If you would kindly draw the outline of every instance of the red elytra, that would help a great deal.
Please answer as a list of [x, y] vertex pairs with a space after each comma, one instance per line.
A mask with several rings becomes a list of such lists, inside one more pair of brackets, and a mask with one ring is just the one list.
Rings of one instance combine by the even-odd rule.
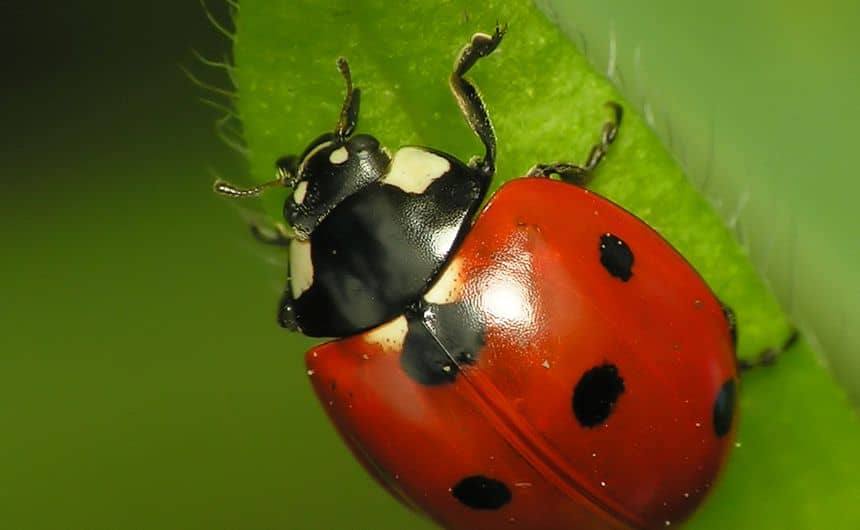
[[[508, 183], [495, 194], [426, 298], [439, 302], [466, 302], [484, 321], [483, 346], [473, 364], [459, 364], [457, 376], [449, 384], [423, 385], [406, 375], [400, 361], [407, 322], [402, 317], [368, 332], [322, 345], [307, 353], [308, 372], [318, 397], [344, 440], [371, 474], [397, 498], [451, 530], [494, 530], [517, 527], [527, 530], [661, 528], [682, 522], [704, 500], [732, 446], [736, 422], [736, 364], [732, 337], [721, 305], [699, 274], [655, 231], [619, 206], [580, 187], [545, 179], [523, 178]], [[625, 245], [633, 261], [625, 280], [602, 261], [601, 243]]]

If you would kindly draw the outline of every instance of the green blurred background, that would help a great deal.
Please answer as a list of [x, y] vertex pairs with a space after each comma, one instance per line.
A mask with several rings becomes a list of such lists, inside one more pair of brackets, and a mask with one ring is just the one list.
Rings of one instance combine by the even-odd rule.
[[[366, 479], [329, 427], [307, 385], [300, 351], [284, 348], [284, 332], [274, 324], [274, 307], [283, 282], [282, 257], [251, 242], [239, 211], [208, 193], [214, 173], [232, 177], [244, 173], [243, 159], [217, 138], [212, 124], [219, 114], [198, 101], [203, 92], [186, 78], [180, 66], [215, 84], [226, 86], [224, 73], [201, 66], [190, 50], [218, 60], [228, 55], [230, 43], [211, 26], [197, 1], [1, 3], [5, 16], [2, 110], [3, 241], [0, 357], [0, 528], [141, 529], [342, 529], [418, 528], [412, 518]], [[634, 99], [651, 101], [657, 127], [729, 218], [740, 210], [740, 233], [786, 305], [818, 341], [848, 389], [857, 398], [860, 368], [854, 351], [860, 342], [859, 312], [857, 183], [853, 158], [860, 78], [859, 10], [853, 2], [725, 1], [708, 6], [676, 1], [608, 3], [590, 0], [546, 7], [576, 39], [583, 35], [594, 61], [606, 64], [611, 33], [617, 37], [616, 63]], [[214, 16], [227, 21], [225, 5], [211, 0]]]

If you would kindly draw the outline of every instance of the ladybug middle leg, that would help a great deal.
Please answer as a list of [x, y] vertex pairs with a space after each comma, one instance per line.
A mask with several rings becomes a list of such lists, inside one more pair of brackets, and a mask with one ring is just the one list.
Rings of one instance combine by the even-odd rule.
[[613, 110], [614, 115], [612, 120], [605, 123], [602, 130], [600, 142], [596, 144], [591, 148], [587, 161], [582, 165], [565, 162], [559, 162], [548, 164], [540, 164], [535, 166], [528, 171], [527, 176], [532, 177], [548, 177], [553, 174], [559, 175], [563, 181], [581, 186], [586, 184], [591, 177], [594, 170], [603, 159], [608, 151], [610, 145], [614, 142], [621, 124], [623, 113], [621, 105], [615, 102], [608, 102], [607, 106]]

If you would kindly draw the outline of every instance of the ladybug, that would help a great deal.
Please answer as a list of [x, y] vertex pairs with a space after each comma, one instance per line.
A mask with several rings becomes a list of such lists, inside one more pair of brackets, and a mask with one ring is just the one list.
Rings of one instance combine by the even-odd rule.
[[360, 96], [344, 59], [337, 61], [348, 90], [335, 131], [315, 139], [300, 156], [283, 157], [277, 163], [277, 179], [246, 190], [219, 180], [215, 190], [230, 196], [253, 196], [272, 186], [292, 189], [284, 205], [285, 223], [274, 236], [255, 229], [258, 238], [288, 247], [290, 275], [277, 316], [282, 326], [312, 337], [337, 337], [306, 353], [307, 372], [318, 397], [346, 444], [371, 475], [401, 502], [451, 530], [657, 529], [682, 522], [705, 499], [730, 451], [737, 424], [738, 366], [736, 362], [734, 319], [691, 265], [654, 230], [619, 206], [584, 188], [618, 134], [623, 108], [611, 102], [613, 114], [584, 164], [542, 163], [499, 189], [481, 210], [495, 172], [496, 142], [492, 123], [477, 89], [463, 76], [481, 58], [495, 51], [505, 32], [498, 27], [493, 34], [476, 33], [457, 57], [449, 85], [468, 124], [484, 145], [484, 155], [468, 163], [433, 148], [408, 146], [391, 154], [372, 135], [356, 134]]

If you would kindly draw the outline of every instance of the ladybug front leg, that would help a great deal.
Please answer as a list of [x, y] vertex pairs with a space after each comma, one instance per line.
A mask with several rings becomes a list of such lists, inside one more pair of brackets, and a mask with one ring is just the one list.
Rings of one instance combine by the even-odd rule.
[[539, 164], [530, 169], [526, 176], [533, 177], [548, 177], [553, 174], [559, 175], [563, 181], [581, 186], [585, 185], [591, 177], [594, 170], [603, 159], [608, 151], [610, 145], [614, 142], [621, 124], [623, 113], [621, 105], [615, 102], [606, 103], [615, 112], [612, 120], [604, 124], [602, 131], [600, 142], [594, 145], [590, 151], [587, 161], [582, 165], [565, 162], [560, 162], [548, 164]]
[[496, 139], [493, 127], [484, 103], [476, 88], [464, 76], [477, 60], [488, 55], [494, 51], [501, 41], [507, 28], [497, 26], [493, 34], [476, 33], [472, 38], [470, 43], [463, 48], [455, 62], [454, 70], [450, 78], [450, 86], [456, 100], [469, 126], [485, 146], [485, 157], [475, 165], [488, 179], [494, 175], [495, 169], [496, 147]]

